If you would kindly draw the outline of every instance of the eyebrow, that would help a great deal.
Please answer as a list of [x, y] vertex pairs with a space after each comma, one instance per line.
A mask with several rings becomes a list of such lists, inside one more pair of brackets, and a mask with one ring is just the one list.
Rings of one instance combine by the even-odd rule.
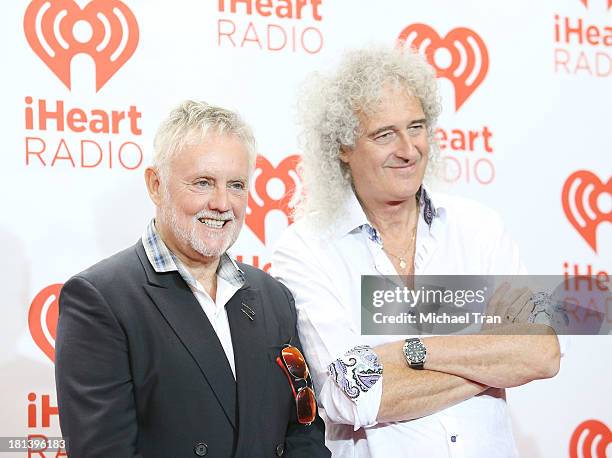
[[[394, 125], [387, 125], [379, 128], [367, 134], [368, 137], [373, 137], [383, 132], [390, 130], [395, 130], [398, 128]], [[414, 120], [409, 123], [408, 126], [411, 126], [415, 124], [425, 124], [426, 122], [426, 118], [422, 118], [420, 119]]]
[[[212, 175], [202, 174], [197, 174], [191, 181], [195, 181], [199, 180], [204, 179], [212, 181], [218, 181], [218, 178], [217, 178]], [[234, 176], [227, 179], [228, 182], [239, 181], [244, 182], [248, 182], [248, 177], [240, 175], [238, 176]]]
[[395, 130], [397, 128], [393, 125], [388, 125], [379, 128], [367, 134], [368, 137], [374, 137], [379, 134], [385, 131], [391, 130]]

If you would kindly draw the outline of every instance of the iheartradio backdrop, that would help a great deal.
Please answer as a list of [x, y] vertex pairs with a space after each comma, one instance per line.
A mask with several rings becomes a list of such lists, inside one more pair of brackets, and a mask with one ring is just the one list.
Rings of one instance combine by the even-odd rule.
[[[54, 342], [59, 290], [69, 276], [137, 241], [154, 210], [145, 192], [143, 170], [150, 161], [154, 131], [169, 109], [185, 98], [201, 99], [239, 110], [255, 130], [261, 153], [252, 191], [246, 225], [232, 252], [244, 261], [268, 270], [273, 242], [288, 223], [288, 193], [298, 184], [294, 168], [299, 154], [294, 121], [294, 95], [307, 74], [334, 64], [342, 50], [372, 42], [393, 44], [398, 38], [420, 49], [437, 68], [444, 105], [438, 136], [446, 167], [439, 189], [476, 199], [500, 212], [521, 250], [530, 274], [612, 274], [612, 187], [610, 158], [612, 139], [612, 3], [608, 0], [564, 0], [496, 2], [453, 0], [430, 2], [382, 0], [179, 0], [172, 2], [154, 0], [36, 0], [5, 2], [0, 24], [6, 62], [1, 90], [5, 166], [1, 167], [2, 213], [0, 227], [3, 302], [0, 359], [2, 377], [0, 436], [60, 436], [54, 381]], [[612, 457], [612, 341], [610, 336], [574, 337], [558, 377], [509, 390], [508, 399], [519, 449], [524, 457]], [[612, 304], [602, 304], [608, 320], [612, 320]], [[57, 456], [49, 451], [34, 456]]]

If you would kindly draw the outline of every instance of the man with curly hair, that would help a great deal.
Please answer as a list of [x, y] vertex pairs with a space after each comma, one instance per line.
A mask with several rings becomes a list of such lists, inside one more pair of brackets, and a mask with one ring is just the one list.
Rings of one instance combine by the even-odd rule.
[[[360, 332], [361, 275], [464, 274], [518, 274], [523, 272], [516, 245], [508, 238], [498, 214], [472, 201], [433, 192], [423, 181], [434, 165], [437, 152], [433, 134], [440, 107], [434, 70], [424, 59], [410, 50], [374, 48], [348, 52], [335, 71], [325, 76], [315, 76], [300, 100], [302, 155], [300, 170], [305, 190], [299, 205], [296, 222], [280, 238], [273, 257], [273, 274], [288, 286], [294, 296], [298, 313], [298, 328], [327, 423], [327, 445], [338, 457], [492, 458], [517, 456], [505, 399], [505, 389], [557, 374], [561, 350], [555, 332], [547, 325], [519, 323], [530, 311], [530, 291], [500, 287], [495, 297], [506, 304], [512, 323], [481, 334], [400, 339], [396, 336], [362, 336]], [[536, 328], [535, 335], [521, 335], [525, 326]]]

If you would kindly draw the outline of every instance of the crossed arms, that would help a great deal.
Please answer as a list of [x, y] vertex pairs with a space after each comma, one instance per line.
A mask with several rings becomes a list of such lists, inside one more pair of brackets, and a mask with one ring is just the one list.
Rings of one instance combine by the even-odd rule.
[[[297, 303], [300, 334], [318, 392], [319, 402], [332, 422], [354, 425], [354, 429], [382, 422], [410, 420], [434, 413], [482, 393], [504, 396], [503, 389], [554, 376], [559, 370], [560, 350], [556, 334], [549, 326], [534, 324], [512, 324], [489, 330], [477, 335], [428, 337], [423, 339], [427, 349], [427, 360], [424, 371], [409, 368], [402, 352], [403, 340], [379, 345], [372, 348], [383, 368], [382, 377], [369, 390], [355, 397], [348, 396], [328, 372], [328, 366], [348, 350], [363, 344], [363, 339], [352, 318], [354, 311], [354, 297], [341, 286], [335, 272], [316, 258], [317, 251], [295, 235], [288, 241], [281, 242], [273, 260], [273, 273], [291, 289]], [[513, 310], [516, 315], [523, 313], [521, 308], [515, 308], [527, 295], [514, 296], [515, 301], [501, 305]], [[380, 402], [373, 401], [379, 395]]]

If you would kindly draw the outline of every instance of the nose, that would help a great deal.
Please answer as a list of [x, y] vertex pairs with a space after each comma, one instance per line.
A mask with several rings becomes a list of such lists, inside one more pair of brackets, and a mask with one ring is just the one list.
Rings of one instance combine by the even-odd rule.
[[210, 197], [208, 204], [209, 209], [220, 212], [224, 212], [230, 210], [230, 204], [227, 187], [223, 186], [215, 186], [214, 190]]
[[415, 145], [414, 139], [406, 132], [402, 132], [399, 136], [397, 147], [395, 154], [396, 156], [405, 160], [412, 160], [417, 158], [422, 154]]

